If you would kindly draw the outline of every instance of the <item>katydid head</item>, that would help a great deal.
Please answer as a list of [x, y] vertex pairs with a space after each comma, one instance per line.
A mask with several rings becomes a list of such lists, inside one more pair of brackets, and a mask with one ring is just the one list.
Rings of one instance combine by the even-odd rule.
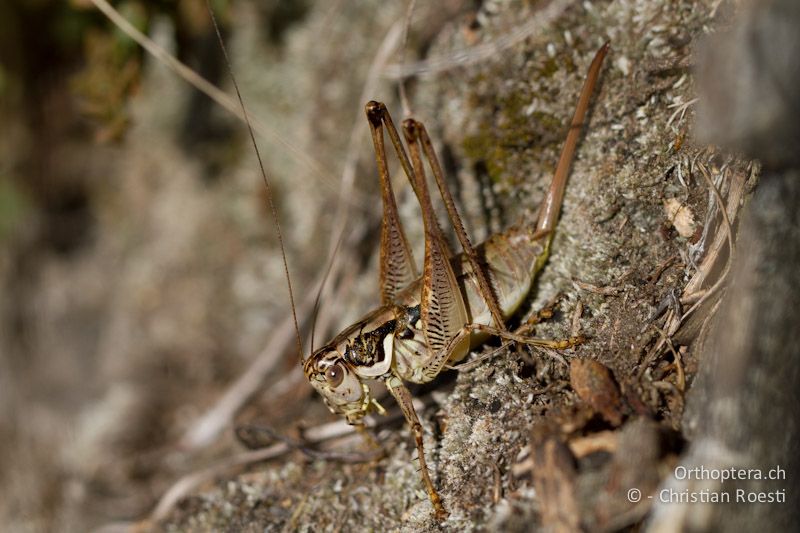
[[370, 389], [357, 374], [352, 366], [345, 360], [344, 355], [335, 348], [329, 345], [319, 349], [309, 357], [304, 366], [305, 373], [311, 384], [322, 396], [326, 404], [333, 413], [345, 416], [349, 423], [358, 423], [367, 412], [371, 403]]
[[[365, 380], [378, 379], [390, 374], [393, 360], [395, 331], [398, 323], [398, 313], [405, 313], [406, 309], [393, 306], [385, 306], [371, 313], [346, 329], [326, 345], [314, 351], [304, 363], [304, 371], [311, 384], [323, 397], [330, 410], [334, 413], [346, 416], [349, 423], [358, 423], [373, 408], [382, 413], [382, 409], [372, 397]], [[409, 322], [407, 316], [402, 323]]]

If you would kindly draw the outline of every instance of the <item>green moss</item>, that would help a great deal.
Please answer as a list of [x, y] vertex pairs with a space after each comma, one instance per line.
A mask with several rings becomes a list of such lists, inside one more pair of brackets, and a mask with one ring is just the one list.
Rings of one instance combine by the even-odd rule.
[[29, 211], [30, 204], [27, 198], [21, 190], [9, 179], [0, 175], [0, 242], [6, 241], [11, 235], [20, 222], [26, 215]]
[[546, 60], [543, 66], [539, 71], [540, 76], [545, 78], [549, 78], [553, 76], [557, 72], [562, 68], [554, 58], [550, 58]]
[[535, 123], [540, 131], [544, 130], [549, 134], [557, 134], [564, 130], [566, 122], [562, 117], [558, 117], [550, 113], [539, 111], [534, 111], [528, 119], [528, 123]]
[[[562, 118], [543, 111], [525, 112], [533, 98], [528, 90], [519, 90], [507, 94], [494, 96], [484, 103], [490, 108], [498, 110], [479, 126], [478, 133], [464, 138], [461, 145], [465, 155], [473, 161], [482, 161], [485, 165], [490, 178], [495, 184], [509, 179], [508, 164], [515, 159], [515, 155], [525, 151], [527, 156], [537, 158], [548, 144], [543, 140], [550, 139], [560, 139], [564, 130], [564, 122]], [[477, 99], [487, 99], [476, 94]]]
[[499, 142], [495, 133], [490, 131], [490, 128], [486, 127], [479, 134], [471, 136], [465, 137], [462, 143], [462, 148], [466, 156], [473, 161], [480, 161], [485, 164], [488, 175], [493, 182], [497, 183], [503, 180], [506, 173], [505, 163], [509, 158], [508, 150]]

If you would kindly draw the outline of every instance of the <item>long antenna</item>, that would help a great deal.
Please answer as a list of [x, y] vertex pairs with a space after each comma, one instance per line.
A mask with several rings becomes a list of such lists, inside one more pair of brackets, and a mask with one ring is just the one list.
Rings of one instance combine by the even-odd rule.
[[345, 233], [342, 231], [333, 250], [327, 265], [325, 273], [320, 284], [315, 299], [313, 309], [310, 342], [310, 353], [314, 354], [314, 339], [316, 326], [320, 305], [321, 297], [327, 281], [337, 257], [338, 252], [341, 245], [344, 240]]
[[301, 364], [303, 360], [303, 353], [302, 341], [296, 311], [294, 295], [281, 227], [270, 184], [255, 137], [238, 84], [234, 75], [230, 60], [215, 16], [209, 0], [205, 1], [219, 43], [223, 54], [227, 69], [231, 78], [248, 130], [258, 161], [260, 170], [266, 190], [268, 202], [278, 238], [289, 296], [296, 337], [296, 341]]

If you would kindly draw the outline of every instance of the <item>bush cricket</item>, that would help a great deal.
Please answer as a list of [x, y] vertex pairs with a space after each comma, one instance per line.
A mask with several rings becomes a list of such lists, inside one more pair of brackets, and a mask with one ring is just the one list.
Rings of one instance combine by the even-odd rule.
[[[381, 305], [301, 361], [306, 378], [321, 395], [332, 413], [344, 416], [348, 423], [364, 430], [364, 417], [371, 412], [385, 413], [384, 409], [373, 397], [365, 380], [381, 380], [399, 405], [415, 439], [422, 480], [438, 520], [446, 518], [448, 514], [431, 479], [425, 458], [422, 427], [404, 382], [426, 383], [434, 379], [445, 366], [463, 361], [471, 349], [492, 335], [525, 343], [564, 349], [581, 340], [549, 340], [527, 337], [507, 331], [504, 320], [512, 316], [526, 298], [540, 269], [546, 262], [576, 146], [600, 70], [609, 48], [608, 41], [597, 51], [587, 73], [554, 175], [535, 224], [515, 226], [491, 237], [476, 247], [472, 247], [445, 181], [444, 174], [424, 125], [410, 117], [402, 122], [404, 145], [385, 105], [371, 100], [364, 106], [376, 156], [383, 208], [380, 250], [380, 277]], [[384, 127], [422, 210], [425, 239], [423, 266], [420, 277], [399, 216], [386, 158]], [[286, 258], [269, 183], [213, 11], [207, 6], [237, 94], [260, 165], [281, 248], [293, 315], [296, 313]], [[426, 179], [423, 156], [427, 159], [450, 220], [464, 252], [453, 254], [435, 215]], [[303, 354], [299, 329], [295, 315], [298, 348]]]
[[[384, 413], [364, 380], [382, 381], [398, 404], [415, 438], [422, 481], [438, 519], [446, 518], [447, 512], [431, 478], [425, 459], [422, 427], [404, 382], [426, 383], [434, 379], [445, 367], [462, 361], [472, 349], [492, 336], [561, 350], [579, 343], [581, 339], [549, 340], [529, 337], [507, 330], [505, 320], [512, 317], [529, 293], [537, 275], [546, 262], [577, 142], [599, 74], [610, 45], [606, 43], [597, 51], [587, 73], [551, 184], [534, 225], [519, 225], [492, 236], [476, 247], [472, 247], [445, 181], [444, 174], [424, 125], [410, 117], [402, 122], [403, 141], [385, 105], [371, 100], [365, 107], [376, 156], [383, 208], [380, 251], [381, 305], [301, 361], [305, 375], [333, 413], [344, 416], [349, 424], [364, 429], [364, 416], [373, 411]], [[384, 130], [388, 133], [393, 148], [420, 204], [425, 236], [424, 259], [420, 276], [401, 223], [387, 165]], [[258, 159], [279, 241], [290, 299], [299, 352], [303, 353], [286, 256], [270, 185], [214, 13], [210, 5], [207, 6]], [[427, 160], [452, 225], [464, 252], [454, 255], [436, 219], [426, 179], [423, 157]]]
[[[425, 460], [422, 428], [404, 382], [425, 383], [435, 378], [445, 366], [464, 360], [470, 349], [492, 335], [547, 347], [565, 348], [575, 344], [576, 340], [547, 340], [525, 337], [507, 331], [503, 320], [513, 315], [530, 290], [537, 274], [546, 262], [575, 148], [601, 66], [609, 47], [607, 42], [597, 52], [588, 71], [551, 185], [542, 205], [535, 225], [514, 227], [493, 236], [475, 248], [470, 244], [445, 183], [442, 170], [424, 126], [413, 119], [404, 120], [402, 129], [407, 151], [385, 106], [377, 102], [366, 103], [366, 113], [375, 149], [384, 211], [381, 230], [380, 265], [381, 306], [368, 314], [304, 360], [303, 367], [306, 376], [332, 412], [344, 416], [351, 425], [363, 426], [363, 417], [371, 411], [383, 412], [364, 380], [381, 380], [398, 403], [415, 437], [422, 479], [437, 517], [444, 518], [447, 513], [432, 481]], [[420, 277], [400, 221], [389, 175], [384, 142], [384, 128], [416, 195], [422, 210], [425, 239], [423, 269]], [[426, 181], [423, 155], [427, 160], [444, 202], [448, 215], [463, 249], [460, 255], [452, 254], [435, 217]]]

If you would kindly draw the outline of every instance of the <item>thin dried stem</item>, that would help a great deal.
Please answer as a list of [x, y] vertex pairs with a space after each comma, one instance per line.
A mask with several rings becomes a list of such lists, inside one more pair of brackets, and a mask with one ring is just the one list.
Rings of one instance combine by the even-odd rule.
[[725, 227], [729, 251], [729, 256], [725, 266], [724, 270], [714, 285], [688, 310], [680, 318], [681, 323], [715, 293], [720, 289], [726, 280], [731, 267], [732, 260], [734, 253], [733, 228], [727, 210], [727, 205], [725, 204], [719, 191], [711, 178], [705, 165], [698, 163], [698, 167], [707, 184], [711, 190], [719, 204]]
[[[180, 440], [180, 446], [185, 449], [196, 450], [208, 446], [215, 441], [224, 430], [230, 426], [234, 417], [245, 404], [260, 391], [266, 379], [281, 361], [293, 338], [291, 317], [287, 316], [276, 326], [268, 344], [259, 354], [245, 371], [227, 388], [225, 392], [210, 409], [193, 423]], [[346, 261], [340, 253], [333, 263], [329, 277], [335, 279], [340, 278], [339, 283], [328, 285], [337, 287], [331, 301], [341, 301], [352, 286], [353, 278], [347, 278], [345, 282], [341, 282], [341, 273]], [[270, 389], [270, 397], [277, 397], [304, 383], [304, 375], [299, 367], [295, 367]], [[308, 292], [301, 303], [297, 314], [303, 317], [309, 317], [314, 301], [314, 296], [322, 285], [324, 276], [322, 271], [309, 286], [318, 288]], [[320, 311], [317, 321], [319, 331], [326, 331], [334, 315], [332, 307], [326, 306]], [[363, 228], [350, 236], [354, 241], [358, 241], [367, 229]]]
[[[152, 521], [159, 521], [165, 519], [177, 503], [197, 487], [224, 474], [229, 474], [237, 469], [253, 463], [265, 461], [279, 457], [291, 451], [292, 447], [282, 441], [266, 448], [244, 452], [206, 468], [183, 476], [170, 487], [161, 497], [151, 515]], [[354, 429], [342, 420], [314, 428], [308, 431], [306, 435], [308, 443], [317, 443], [354, 433]]]
[[[238, 119], [244, 122], [246, 119], [235, 98], [229, 95], [211, 83], [140, 31], [129, 22], [105, 0], [91, 0], [95, 7], [105, 15], [110, 21], [151, 55], [196, 89], [204, 94]], [[250, 124], [258, 135], [266, 140], [276, 143], [285, 149], [302, 165], [314, 175], [320, 178], [322, 182], [333, 190], [338, 190], [336, 179], [323, 165], [295, 143], [287, 139], [286, 136], [254, 117], [249, 117]], [[361, 203], [367, 203], [367, 199], [357, 194], [348, 196], [340, 196], [339, 200], [359, 209]]]
[[[354, 186], [363, 130], [363, 119], [361, 103], [369, 100], [371, 95], [375, 93], [381, 70], [397, 47], [403, 28], [402, 23], [398, 22], [391, 26], [378, 49], [372, 61], [363, 86], [349, 138], [346, 157], [340, 183], [338, 198], [347, 198], [359, 192]], [[332, 235], [337, 236], [345, 230], [346, 216], [350, 211], [349, 204], [345, 203], [339, 205], [334, 219]], [[333, 237], [331, 241], [332, 245], [337, 241], [338, 237]], [[368, 199], [368, 205], [372, 205], [372, 199]]]
[[378, 448], [370, 452], [366, 452], [335, 450], [322, 450], [314, 448], [305, 440], [291, 438], [267, 426], [249, 425], [237, 427], [237, 436], [241, 438], [245, 435], [251, 436], [257, 434], [263, 437], [267, 437], [271, 441], [277, 441], [285, 444], [293, 450], [299, 451], [310, 458], [341, 462], [346, 463], [360, 463], [371, 462], [381, 458], [383, 452]]
[[[292, 319], [287, 316], [274, 330], [269, 342], [240, 377], [233, 382], [211, 408], [196, 420], [183, 435], [179, 442], [181, 448], [189, 450], [201, 449], [213, 443], [230, 424], [236, 414], [261, 388], [266, 378], [277, 366], [281, 361], [294, 336]], [[300, 312], [302, 316], [308, 315], [313, 305], [313, 291], [301, 303]]]
[[[275, 459], [295, 449], [285, 442], [279, 442], [265, 448], [243, 452], [209, 467], [188, 474], [180, 478], [167, 489], [161, 497], [150, 515], [149, 520], [156, 522], [163, 520], [168, 516], [176, 504], [199, 486], [223, 475], [229, 475], [239, 469], [251, 464]], [[348, 424], [344, 419], [310, 428], [304, 432], [304, 445], [311, 446], [355, 434], [356, 427]], [[365, 426], [369, 429], [376, 429], [394, 423], [402, 418], [402, 414], [398, 411], [382, 418], [378, 421], [369, 416], [364, 419]], [[421, 410], [425, 408], [426, 403], [416, 398], [413, 403], [416, 410]]]
[[[412, 15], [416, 4], [416, 0], [410, 0], [407, 7], [403, 25], [403, 33], [401, 41], [400, 65], [404, 64], [407, 50], [408, 40], [408, 36]], [[398, 81], [399, 96], [403, 113], [403, 118], [410, 118], [412, 115], [411, 107], [407, 96], [405, 78], [400, 78]]]

